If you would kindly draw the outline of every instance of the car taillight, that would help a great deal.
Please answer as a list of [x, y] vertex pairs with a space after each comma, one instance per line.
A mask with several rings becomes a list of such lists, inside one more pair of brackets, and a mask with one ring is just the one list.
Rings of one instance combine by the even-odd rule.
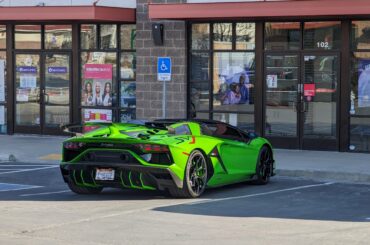
[[168, 146], [164, 145], [148, 144], [137, 144], [136, 146], [140, 148], [142, 150], [140, 151], [151, 153], [165, 153], [169, 152], [169, 150]]
[[79, 142], [65, 142], [64, 144], [64, 148], [70, 150], [77, 150], [83, 147], [84, 145], [85, 147], [85, 143]]

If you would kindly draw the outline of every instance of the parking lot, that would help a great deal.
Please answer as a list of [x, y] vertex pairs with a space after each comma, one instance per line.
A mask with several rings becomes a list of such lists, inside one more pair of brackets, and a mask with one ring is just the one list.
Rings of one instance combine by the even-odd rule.
[[340, 244], [348, 243], [357, 244], [367, 244], [370, 237], [370, 185], [351, 184], [326, 181], [321, 182], [292, 178], [275, 177], [267, 186], [259, 186], [243, 183], [207, 191], [201, 199], [173, 199], [160, 192], [107, 189], [100, 195], [80, 196], [70, 192], [60, 176], [58, 165], [48, 164], [0, 163], [0, 244], [170, 244], [177, 243], [188, 244], [192, 242], [198, 244]]

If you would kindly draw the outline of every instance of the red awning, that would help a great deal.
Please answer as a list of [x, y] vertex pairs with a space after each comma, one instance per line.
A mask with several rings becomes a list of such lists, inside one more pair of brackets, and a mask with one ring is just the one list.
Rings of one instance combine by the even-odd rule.
[[196, 3], [170, 4], [149, 4], [149, 19], [156, 19], [189, 20], [214, 19], [248, 18], [271, 17], [298, 17], [329, 16], [333, 17], [338, 16], [358, 16], [370, 14], [370, 7], [369, 0], [298, 0], [293, 1], [273, 1], [239, 2]]
[[33, 6], [31, 7], [0, 7], [0, 21], [8, 21], [12, 20], [17, 21], [62, 21], [75, 20], [88, 21], [131, 22], [136, 22], [136, 9], [96, 6]]

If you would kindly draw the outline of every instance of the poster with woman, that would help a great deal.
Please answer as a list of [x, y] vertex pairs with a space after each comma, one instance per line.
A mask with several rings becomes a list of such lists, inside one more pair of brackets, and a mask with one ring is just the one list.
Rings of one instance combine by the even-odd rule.
[[358, 107], [370, 107], [370, 60], [368, 59], [363, 59], [359, 61], [359, 67], [358, 71], [359, 75], [358, 82]]
[[113, 68], [111, 64], [86, 64], [84, 67], [84, 82], [82, 90], [82, 106], [112, 106], [112, 84]]

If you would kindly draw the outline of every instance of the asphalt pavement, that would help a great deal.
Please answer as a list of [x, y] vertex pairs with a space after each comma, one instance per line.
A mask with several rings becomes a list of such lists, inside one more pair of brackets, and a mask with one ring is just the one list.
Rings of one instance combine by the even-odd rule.
[[207, 190], [200, 199], [173, 199], [157, 191], [106, 189], [99, 195], [78, 195], [71, 192], [63, 181], [57, 164], [41, 164], [2, 162], [0, 166], [0, 244], [187, 244], [191, 243], [196, 244], [368, 244], [370, 237], [370, 185], [362, 184], [341, 183], [330, 181], [315, 181], [289, 177], [274, 177], [269, 184], [261, 186], [248, 183], [242, 183], [220, 188]]

